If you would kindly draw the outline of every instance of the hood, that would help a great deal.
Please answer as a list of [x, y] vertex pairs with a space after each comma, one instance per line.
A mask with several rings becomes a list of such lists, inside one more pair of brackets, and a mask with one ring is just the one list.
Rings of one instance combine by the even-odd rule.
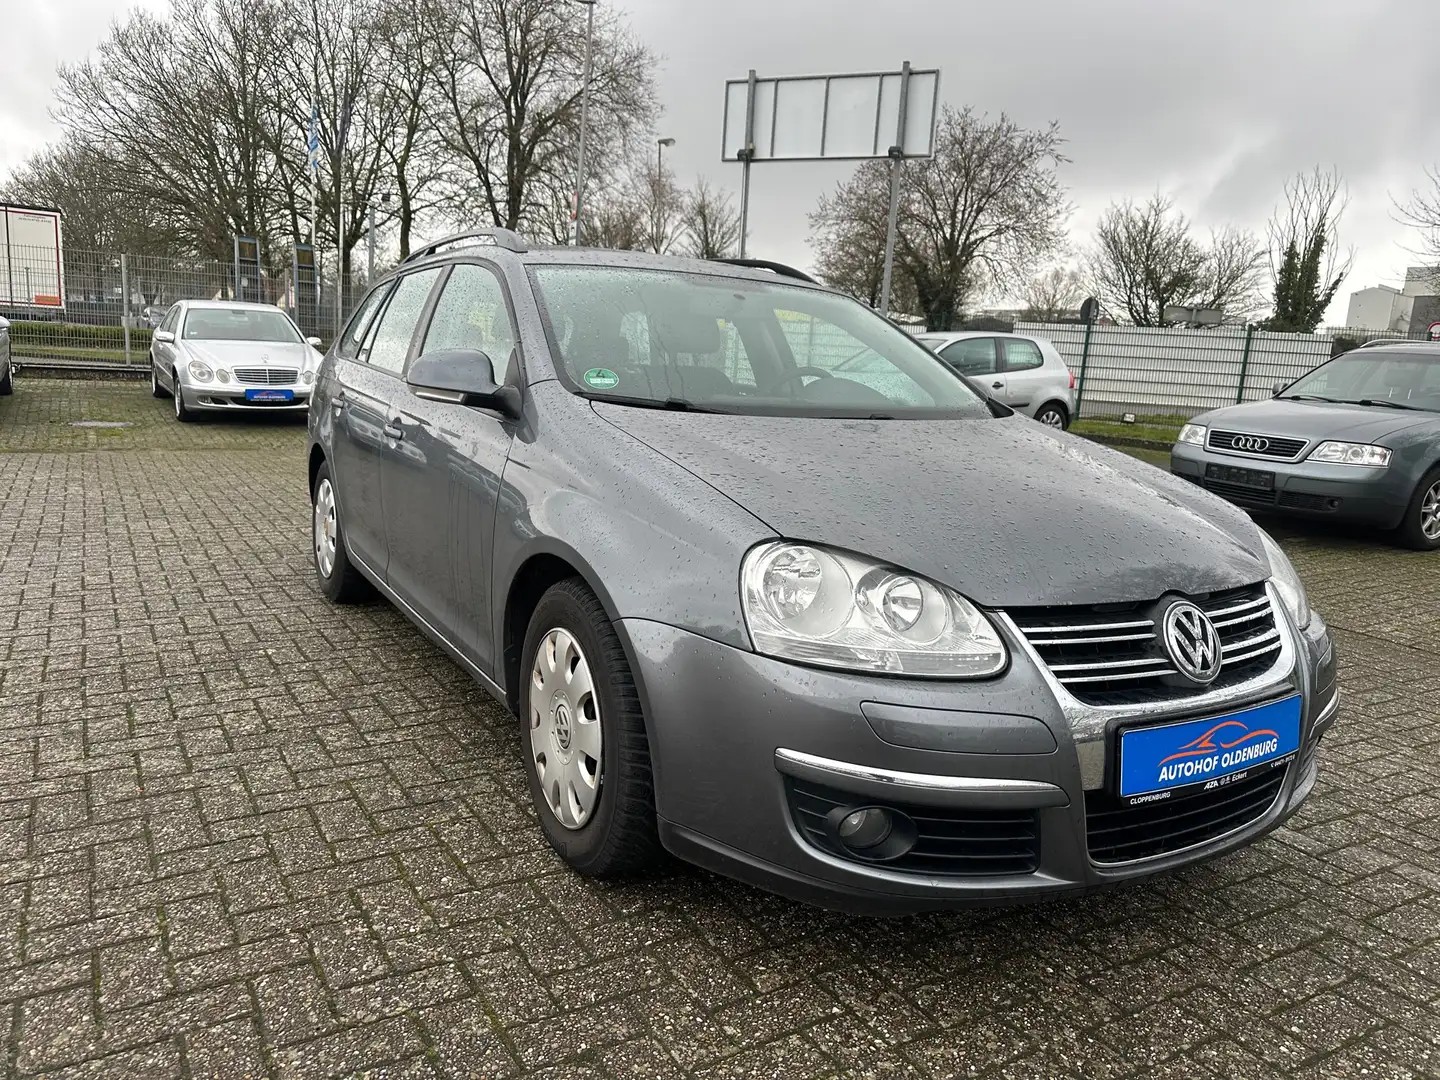
[[188, 339], [181, 342], [187, 355], [215, 367], [233, 368], [239, 366], [302, 368], [318, 364], [320, 357], [307, 343], [262, 342], [252, 341], [217, 341]]
[[1222, 408], [1196, 417], [1194, 422], [1222, 429], [1306, 439], [1333, 439], [1364, 443], [1375, 443], [1394, 433], [1427, 424], [1440, 426], [1440, 413], [1348, 404], [1271, 399]]
[[1022, 418], [878, 421], [675, 413], [595, 402], [594, 409], [605, 419], [704, 480], [786, 538], [822, 543], [858, 552], [932, 578], [987, 606], [1004, 607], [1153, 600], [1168, 591], [1199, 593], [1254, 583], [1269, 575], [1256, 528], [1241, 510], [1138, 460]]

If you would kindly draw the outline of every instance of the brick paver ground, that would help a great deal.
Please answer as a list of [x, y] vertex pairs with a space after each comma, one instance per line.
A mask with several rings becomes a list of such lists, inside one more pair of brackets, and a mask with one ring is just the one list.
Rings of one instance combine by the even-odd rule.
[[[570, 874], [546, 848], [529, 808], [514, 722], [388, 605], [333, 609], [312, 587], [299, 424], [224, 420], [183, 428], [139, 385], [24, 380], [0, 408], [0, 1016], [6, 1074], [90, 1077], [811, 1077], [1440, 1077], [1440, 557], [1404, 553], [1359, 535], [1283, 533], [1320, 609], [1337, 629], [1346, 701], [1314, 797], [1289, 827], [1249, 850], [1160, 881], [1077, 902], [879, 922], [819, 912], [681, 866], [651, 882], [606, 888]], [[131, 422], [130, 428], [73, 428], [84, 419]]]

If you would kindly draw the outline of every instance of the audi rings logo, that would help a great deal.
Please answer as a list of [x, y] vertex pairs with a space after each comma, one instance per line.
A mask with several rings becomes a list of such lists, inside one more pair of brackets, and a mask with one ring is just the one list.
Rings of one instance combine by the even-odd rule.
[[1199, 607], [1187, 602], [1177, 602], [1166, 611], [1162, 625], [1163, 642], [1167, 652], [1181, 674], [1195, 683], [1206, 684], [1213, 682], [1220, 672], [1223, 661], [1222, 647], [1216, 630], [1210, 619]]
[[1249, 435], [1234, 435], [1231, 441], [1231, 448], [1235, 450], [1254, 453], [1263, 453], [1270, 448], [1270, 439], [1261, 436]]

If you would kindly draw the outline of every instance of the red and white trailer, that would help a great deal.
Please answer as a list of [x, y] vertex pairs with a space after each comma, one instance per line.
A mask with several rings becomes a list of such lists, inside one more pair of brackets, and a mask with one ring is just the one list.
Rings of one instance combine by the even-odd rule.
[[0, 307], [12, 311], [31, 309], [59, 312], [65, 308], [65, 294], [60, 210], [0, 203]]

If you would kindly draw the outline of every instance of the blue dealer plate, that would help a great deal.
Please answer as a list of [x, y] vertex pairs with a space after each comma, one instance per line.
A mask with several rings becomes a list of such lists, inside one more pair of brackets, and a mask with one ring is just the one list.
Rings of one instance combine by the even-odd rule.
[[294, 395], [293, 391], [288, 389], [246, 389], [245, 394], [246, 401], [281, 401], [288, 402], [293, 401]]
[[1128, 729], [1120, 735], [1120, 795], [1127, 798], [1195, 786], [1223, 786], [1258, 766], [1273, 767], [1292, 758], [1300, 746], [1302, 699], [1298, 695], [1276, 702], [1219, 717], [1159, 726]]

